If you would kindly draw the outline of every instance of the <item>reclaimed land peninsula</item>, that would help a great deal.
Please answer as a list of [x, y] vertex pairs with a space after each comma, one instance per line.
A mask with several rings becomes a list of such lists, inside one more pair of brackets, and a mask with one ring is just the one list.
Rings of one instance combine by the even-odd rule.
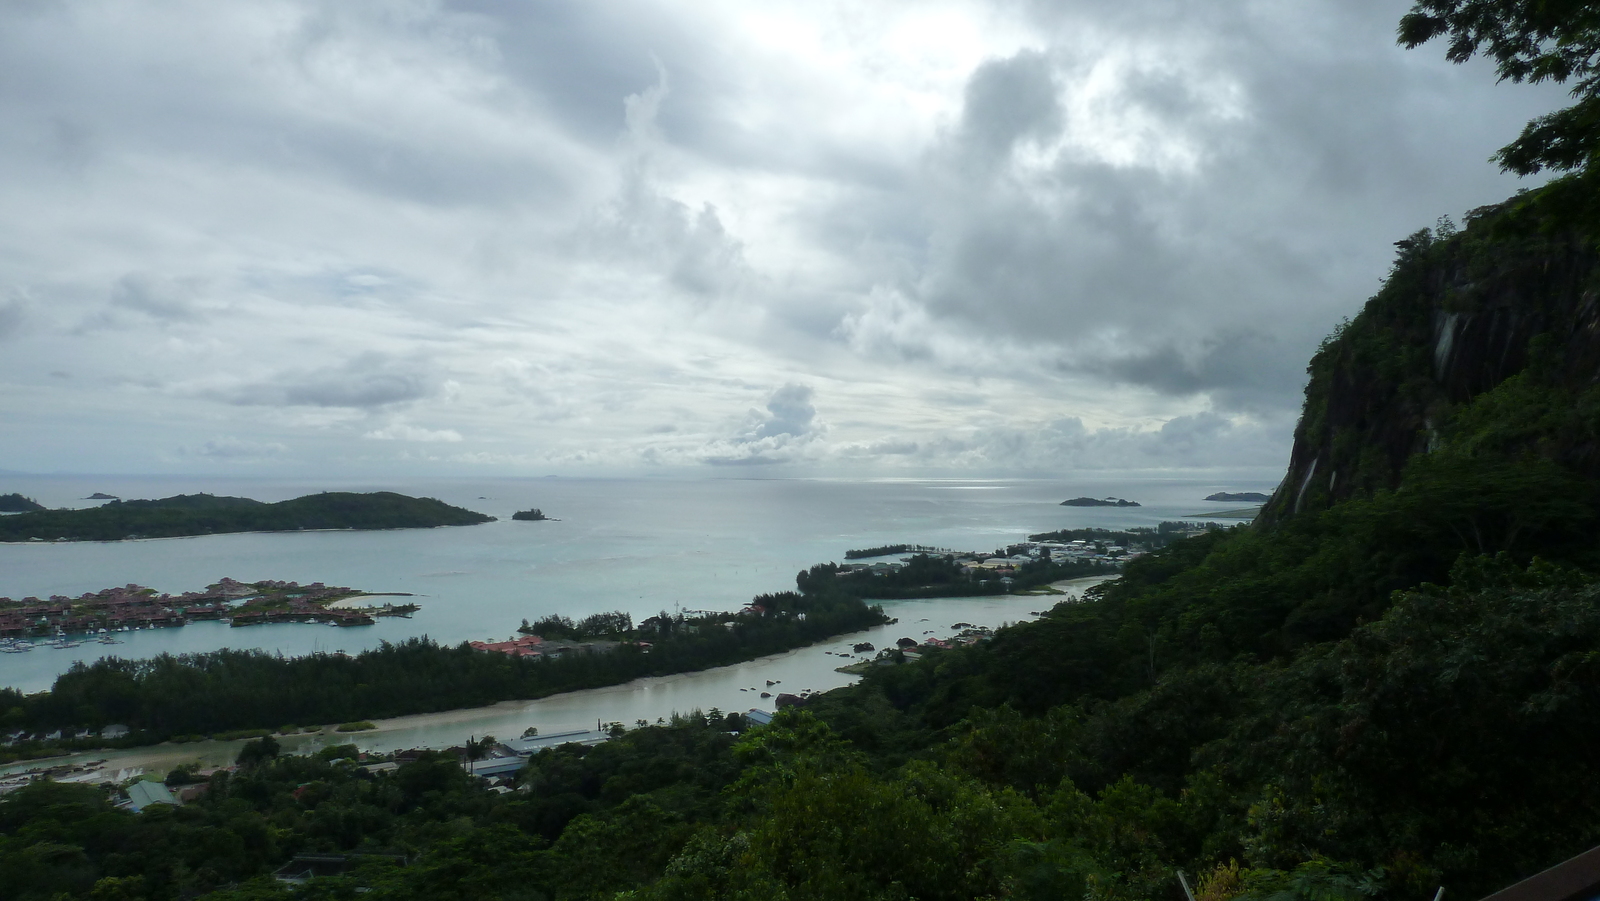
[[57, 594], [47, 600], [29, 596], [18, 600], [0, 596], [0, 653], [22, 653], [38, 648], [40, 639], [56, 638], [51, 647], [66, 648], [83, 643], [71, 636], [98, 635], [100, 644], [121, 644], [114, 633], [156, 628], [181, 627], [192, 621], [219, 620], [235, 627], [268, 623], [312, 623], [342, 626], [373, 625], [376, 617], [408, 617], [420, 608], [415, 603], [363, 605], [356, 599], [381, 596], [410, 597], [410, 593], [392, 592], [373, 593], [342, 587], [269, 580], [243, 584], [225, 576], [202, 591], [189, 591], [175, 596], [134, 584], [87, 593], [75, 599]]
[[368, 530], [470, 525], [494, 521], [492, 517], [429, 498], [416, 498], [392, 492], [328, 492], [272, 503], [245, 498], [205, 494], [181, 495], [155, 500], [115, 500], [96, 508], [43, 510], [0, 517], [0, 541], [112, 541], [128, 539], [182, 537], [241, 532], [270, 532], [312, 530]]

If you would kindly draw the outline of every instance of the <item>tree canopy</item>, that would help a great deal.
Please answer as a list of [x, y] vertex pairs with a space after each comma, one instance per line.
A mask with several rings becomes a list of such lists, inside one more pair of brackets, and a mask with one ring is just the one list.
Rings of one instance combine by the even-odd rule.
[[1600, 150], [1600, 4], [1592, 0], [1417, 0], [1398, 26], [1399, 43], [1411, 49], [1441, 36], [1448, 39], [1447, 59], [1460, 64], [1480, 53], [1494, 60], [1502, 81], [1573, 83], [1574, 105], [1531, 120], [1518, 138], [1493, 157], [1505, 169], [1525, 176], [1546, 169], [1569, 171], [1589, 169]]

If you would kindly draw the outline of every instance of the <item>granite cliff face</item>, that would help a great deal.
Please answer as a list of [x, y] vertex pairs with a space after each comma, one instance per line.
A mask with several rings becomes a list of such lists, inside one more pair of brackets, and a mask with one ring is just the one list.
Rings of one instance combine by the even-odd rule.
[[1339, 501], [1401, 487], [1407, 462], [1413, 455], [1446, 449], [1468, 455], [1540, 456], [1590, 478], [1600, 478], [1600, 263], [1592, 238], [1553, 224], [1561, 221], [1522, 197], [1473, 212], [1460, 233], [1447, 224], [1401, 241], [1395, 266], [1381, 291], [1327, 340], [1310, 362], [1306, 400], [1285, 479], [1257, 520], [1267, 527], [1295, 514], [1322, 510]]

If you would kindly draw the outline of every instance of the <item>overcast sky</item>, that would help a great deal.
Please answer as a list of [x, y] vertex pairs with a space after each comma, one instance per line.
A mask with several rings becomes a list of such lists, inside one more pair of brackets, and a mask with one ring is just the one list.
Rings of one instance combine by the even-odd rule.
[[1532, 116], [1563, 104], [1561, 88], [1497, 85], [1488, 65], [1450, 66], [1437, 45], [1404, 52], [1392, 40], [1404, 0], [1053, 0], [1049, 2], [460, 2], [8, 0], [0, 15], [0, 469], [32, 472], [338, 474], [1066, 475], [1084, 470], [1284, 465], [1307, 360], [1321, 338], [1376, 290], [1400, 237], [1526, 187], [1485, 161]]

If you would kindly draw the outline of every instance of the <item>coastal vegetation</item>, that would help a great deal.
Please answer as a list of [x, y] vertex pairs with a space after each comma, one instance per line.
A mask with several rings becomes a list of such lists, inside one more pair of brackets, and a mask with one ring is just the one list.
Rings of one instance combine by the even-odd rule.
[[913, 550], [914, 546], [906, 544], [895, 544], [862, 549], [852, 549], [845, 552], [844, 557], [848, 560], [900, 554]]
[[156, 500], [113, 500], [99, 507], [77, 510], [41, 510], [0, 518], [0, 541], [59, 540], [111, 541], [138, 538], [176, 537], [254, 531], [287, 531], [333, 529], [388, 529], [470, 525], [492, 521], [491, 517], [428, 498], [416, 498], [392, 492], [327, 492], [269, 504], [247, 498], [203, 494], [175, 496]]
[[512, 519], [516, 521], [545, 521], [549, 518], [538, 508], [534, 508], [524, 511], [519, 511], [513, 514]]
[[[56, 679], [50, 691], [31, 694], [0, 688], [0, 726], [36, 736], [60, 729], [68, 734], [118, 724], [129, 726], [144, 744], [181, 736], [273, 727], [282, 723], [342, 723], [484, 705], [502, 700], [539, 698], [556, 693], [623, 683], [637, 678], [702, 670], [801, 647], [831, 636], [860, 630], [888, 621], [880, 609], [838, 591], [762, 594], [743, 612], [690, 616], [661, 613], [627, 634], [607, 633], [623, 639], [605, 651], [569, 653], [550, 659], [480, 652], [465, 644], [447, 648], [425, 638], [411, 639], [353, 655], [317, 654], [292, 659], [264, 652], [225, 650], [136, 661], [110, 658], [75, 666]], [[36, 740], [0, 750], [0, 759], [40, 756], [51, 743]]]
[[[538, 635], [547, 639], [559, 639], [584, 640], [602, 638], [620, 639], [632, 636], [635, 631], [631, 614], [623, 611], [595, 613], [578, 621], [559, 614], [548, 615], [530, 624], [525, 618], [517, 631], [525, 634]], [[661, 622], [660, 618], [652, 618], [652, 622]]]

